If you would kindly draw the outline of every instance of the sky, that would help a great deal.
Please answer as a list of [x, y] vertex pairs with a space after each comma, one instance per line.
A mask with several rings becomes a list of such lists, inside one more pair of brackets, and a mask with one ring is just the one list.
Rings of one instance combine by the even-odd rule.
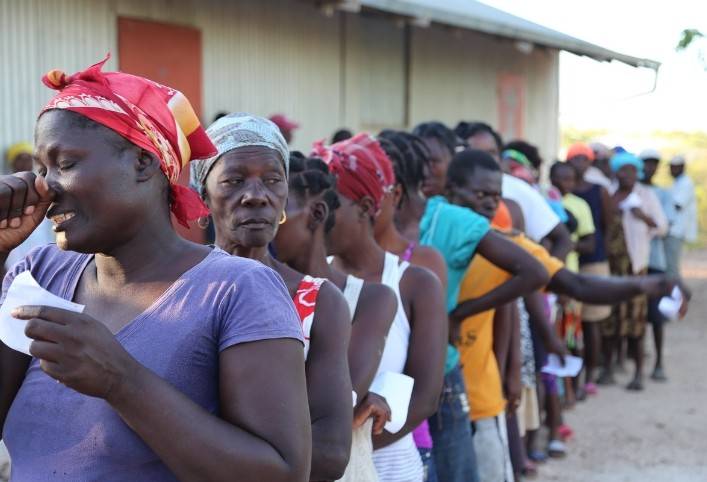
[[[707, 2], [700, 0], [643, 1], [635, 0], [482, 0], [486, 4], [559, 31], [621, 53], [662, 62], [654, 92], [655, 73], [650, 69], [630, 67], [618, 62], [601, 62], [563, 52], [560, 61], [560, 121], [562, 126], [585, 129], [604, 128], [618, 134], [625, 132], [650, 132], [657, 130], [707, 131], [707, 60], [702, 64], [695, 47], [678, 54], [675, 49], [683, 29], [696, 28], [707, 35]], [[701, 43], [707, 58], [707, 39]]]

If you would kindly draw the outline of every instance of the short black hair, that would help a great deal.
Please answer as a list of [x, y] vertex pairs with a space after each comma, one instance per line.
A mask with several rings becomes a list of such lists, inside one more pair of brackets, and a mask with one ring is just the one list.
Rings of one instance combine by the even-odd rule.
[[227, 116], [229, 113], [226, 111], [218, 111], [214, 116], [212, 122], [213, 123], [220, 119], [221, 118]]
[[414, 128], [413, 133], [423, 139], [436, 139], [440, 144], [448, 149], [453, 156], [461, 142], [454, 131], [441, 122], [435, 121], [431, 121], [419, 124]]
[[468, 149], [456, 154], [449, 165], [447, 173], [447, 184], [451, 185], [460, 186], [465, 185], [476, 170], [481, 169], [496, 172], [501, 172], [501, 168], [491, 155], [484, 151], [473, 149]]
[[577, 174], [577, 172], [575, 168], [572, 164], [565, 162], [557, 161], [552, 164], [549, 174], [551, 179], [557, 172], [557, 171], [563, 167], [566, 167], [570, 169]]
[[333, 134], [331, 142], [332, 144], [340, 142], [348, 139], [352, 137], [353, 137], [353, 133], [348, 129], [343, 128], [338, 130]]
[[488, 133], [493, 137], [500, 153], [503, 149], [503, 142], [499, 133], [492, 128], [489, 124], [478, 121], [469, 122], [465, 121], [461, 121], [457, 125], [454, 130], [457, 135], [465, 141], [474, 136], [480, 133]]
[[299, 196], [305, 199], [310, 196], [322, 196], [322, 198], [329, 208], [329, 215], [325, 221], [324, 227], [326, 233], [333, 228], [335, 221], [335, 216], [334, 211], [340, 207], [340, 203], [338, 195], [335, 190], [336, 182], [335, 178], [329, 171], [327, 164], [320, 159], [316, 158], [308, 158], [298, 151], [292, 151], [290, 154], [289, 177], [289, 188]]
[[510, 149], [515, 150], [524, 154], [531, 164], [536, 170], [539, 170], [543, 162], [537, 146], [533, 145], [526, 141], [517, 139], [507, 143], [502, 150], [506, 150]]

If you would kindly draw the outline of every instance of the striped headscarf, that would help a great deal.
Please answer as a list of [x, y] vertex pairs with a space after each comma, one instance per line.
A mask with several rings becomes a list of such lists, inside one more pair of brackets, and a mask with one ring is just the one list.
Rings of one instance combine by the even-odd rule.
[[205, 195], [207, 177], [213, 166], [220, 157], [233, 150], [241, 147], [260, 146], [276, 151], [282, 160], [286, 175], [289, 175], [289, 148], [277, 125], [267, 119], [241, 112], [230, 114], [220, 118], [209, 127], [206, 132], [217, 148], [217, 154], [209, 158], [191, 163], [190, 180], [190, 185], [203, 199]]
[[188, 227], [187, 222], [208, 214], [208, 209], [193, 191], [178, 184], [179, 175], [191, 160], [212, 156], [215, 152], [215, 148], [207, 136], [187, 98], [179, 91], [144, 78], [119, 72], [102, 72], [102, 67], [109, 58], [108, 55], [104, 60], [70, 76], [58, 70], [49, 71], [42, 79], [44, 84], [60, 92], [42, 109], [40, 114], [52, 109], [63, 109], [75, 112], [116, 132], [137, 146], [156, 155], [161, 160], [161, 169], [169, 181], [171, 188], [171, 211], [181, 224]]
[[331, 171], [337, 178], [337, 190], [343, 195], [357, 202], [365, 196], [371, 197], [377, 210], [378, 209], [385, 193], [393, 189], [395, 182], [394, 171], [390, 160], [378, 141], [368, 133], [360, 133], [351, 138], [329, 146], [325, 146], [323, 141], [314, 142], [312, 156], [318, 157], [328, 164]]

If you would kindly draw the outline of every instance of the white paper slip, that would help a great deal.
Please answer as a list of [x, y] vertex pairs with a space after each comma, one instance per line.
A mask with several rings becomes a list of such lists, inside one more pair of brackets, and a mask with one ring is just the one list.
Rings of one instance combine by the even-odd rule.
[[391, 410], [391, 420], [385, 424], [385, 430], [391, 433], [396, 433], [402, 428], [406, 421], [412, 392], [414, 384], [414, 379], [406, 375], [392, 372], [382, 372], [375, 377], [369, 391], [377, 394], [385, 398]]
[[47, 306], [82, 313], [85, 306], [68, 301], [53, 294], [42, 288], [33, 277], [29, 271], [24, 271], [15, 277], [7, 293], [5, 300], [0, 308], [0, 339], [4, 344], [13, 349], [29, 355], [29, 347], [32, 341], [24, 332], [27, 321], [11, 317], [11, 311], [20, 306]]
[[541, 372], [561, 377], [575, 377], [581, 371], [583, 364], [582, 358], [569, 355], [564, 357], [565, 363], [563, 367], [559, 356], [555, 354], [550, 354], [548, 357], [548, 363], [542, 368]]
[[681, 290], [676, 286], [669, 297], [664, 297], [659, 301], [658, 310], [668, 319], [674, 321], [678, 319], [683, 302], [683, 296]]

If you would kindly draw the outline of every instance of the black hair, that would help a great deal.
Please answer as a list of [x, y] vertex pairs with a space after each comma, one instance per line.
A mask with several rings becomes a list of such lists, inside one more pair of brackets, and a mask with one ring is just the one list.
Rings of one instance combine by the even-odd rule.
[[501, 168], [491, 155], [484, 151], [473, 149], [469, 149], [455, 154], [449, 165], [447, 173], [447, 184], [452, 185], [461, 186], [466, 184], [469, 179], [477, 169], [481, 169], [496, 172], [501, 172]]
[[524, 154], [531, 164], [536, 170], [539, 170], [543, 162], [543, 160], [539, 153], [538, 147], [531, 144], [523, 140], [513, 140], [504, 146], [503, 150], [511, 149], [515, 150]]
[[336, 184], [335, 178], [329, 171], [327, 164], [318, 158], [308, 158], [298, 151], [292, 151], [290, 154], [289, 177], [289, 188], [299, 196], [303, 198], [310, 196], [321, 196], [323, 200], [329, 208], [329, 214], [324, 224], [325, 232], [329, 231], [333, 228], [335, 220], [334, 211], [340, 207], [340, 203], [338, 195], [335, 190]]
[[563, 167], [566, 167], [572, 170], [576, 175], [576, 170], [573, 165], [566, 162], [556, 161], [557, 162], [553, 163], [551, 167], [549, 172], [550, 178], [554, 177], [558, 170]]
[[418, 136], [401, 131], [385, 130], [379, 134], [378, 139], [382, 147], [392, 162], [396, 181], [403, 189], [403, 196], [408, 197], [411, 190], [418, 190], [421, 186], [425, 179], [425, 166], [429, 158], [429, 151], [423, 140]]
[[353, 137], [353, 133], [348, 129], [343, 128], [338, 130], [333, 134], [331, 144], [337, 143], [348, 139], [352, 137]]
[[441, 122], [433, 121], [419, 124], [414, 128], [413, 133], [423, 139], [436, 139], [440, 144], [448, 149], [453, 156], [456, 152], [457, 148], [462, 142], [455, 133], [454, 131]]
[[454, 130], [457, 135], [465, 141], [474, 136], [480, 133], [488, 133], [493, 137], [500, 153], [503, 149], [503, 142], [499, 133], [493, 129], [490, 125], [483, 122], [470, 122], [462, 121], [457, 124]]
[[212, 122], [213, 123], [220, 119], [221, 118], [227, 116], [229, 113], [226, 111], [218, 111], [214, 116]]

